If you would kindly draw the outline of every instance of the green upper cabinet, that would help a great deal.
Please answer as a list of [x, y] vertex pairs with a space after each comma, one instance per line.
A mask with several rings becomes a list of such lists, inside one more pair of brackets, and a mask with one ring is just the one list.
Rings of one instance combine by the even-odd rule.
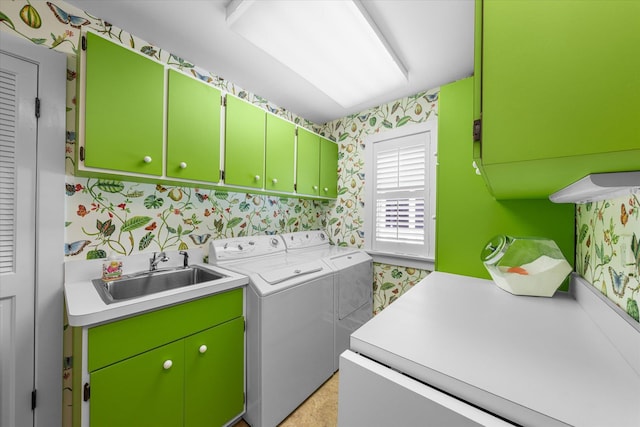
[[214, 183], [219, 182], [220, 170], [220, 128], [221, 96], [220, 91], [209, 85], [174, 70], [168, 70], [167, 130], [167, 149], [166, 172], [168, 177], [209, 182]]
[[590, 173], [635, 170], [640, 169], [640, 38], [640, 2], [600, 0], [571, 2], [567, 1], [542, 2], [535, 0], [508, 1], [480, 0], [476, 23], [482, 23], [476, 34], [483, 38], [476, 46], [476, 77], [481, 76], [481, 86], [476, 87], [476, 118], [482, 117], [481, 144], [475, 152], [489, 189], [496, 198], [543, 198]]
[[228, 94], [226, 98], [225, 143], [225, 183], [229, 185], [257, 188], [263, 188], [264, 178], [265, 125], [266, 117], [266, 112], [262, 109]]
[[164, 75], [164, 66], [144, 56], [92, 33], [86, 33], [85, 66], [82, 79], [84, 86], [79, 88], [79, 97], [84, 101], [84, 139], [83, 143], [84, 157], [84, 165], [88, 167], [160, 176], [163, 172]]
[[297, 154], [296, 183], [297, 193], [303, 195], [316, 196], [320, 195], [319, 187], [320, 159], [320, 137], [317, 135], [302, 128], [298, 127], [297, 148]]
[[337, 181], [338, 173], [337, 169], [338, 161], [338, 144], [324, 138], [320, 138], [320, 195], [324, 197], [335, 198], [337, 197]]
[[295, 142], [295, 126], [294, 124], [271, 114], [266, 114], [266, 128], [265, 187], [266, 190], [293, 193], [294, 189]]

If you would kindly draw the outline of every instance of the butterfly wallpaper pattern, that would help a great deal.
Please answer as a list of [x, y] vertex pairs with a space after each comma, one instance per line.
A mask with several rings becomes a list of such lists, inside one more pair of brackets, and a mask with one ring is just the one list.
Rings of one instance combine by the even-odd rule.
[[639, 308], [640, 300], [640, 199], [637, 194], [615, 199], [577, 205], [577, 222], [576, 271], [611, 300], [624, 310], [632, 318], [640, 322]]

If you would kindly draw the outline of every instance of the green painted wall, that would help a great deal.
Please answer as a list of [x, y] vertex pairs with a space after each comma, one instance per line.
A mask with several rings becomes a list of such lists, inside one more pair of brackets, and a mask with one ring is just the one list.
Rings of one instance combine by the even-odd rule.
[[540, 236], [554, 239], [570, 263], [574, 264], [574, 204], [554, 204], [546, 200], [497, 201], [489, 195], [482, 177], [476, 174], [472, 164], [473, 78], [471, 77], [441, 87], [439, 105], [436, 236], [436, 270], [490, 279], [478, 255], [485, 243], [495, 234], [506, 234], [516, 236]]

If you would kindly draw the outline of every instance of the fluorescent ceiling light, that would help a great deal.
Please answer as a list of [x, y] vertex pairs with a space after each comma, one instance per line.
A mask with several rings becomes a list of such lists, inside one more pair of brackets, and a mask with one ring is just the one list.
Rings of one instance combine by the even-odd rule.
[[297, 0], [233, 0], [227, 7], [227, 23], [230, 28], [307, 80], [345, 108], [353, 107], [378, 96], [407, 82], [407, 72], [358, 0]]

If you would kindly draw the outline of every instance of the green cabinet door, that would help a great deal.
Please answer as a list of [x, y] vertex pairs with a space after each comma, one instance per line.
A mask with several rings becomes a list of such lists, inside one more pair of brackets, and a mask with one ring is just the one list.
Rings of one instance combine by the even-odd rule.
[[249, 103], [227, 94], [226, 114], [225, 123], [225, 184], [256, 188], [263, 188], [264, 176], [265, 115], [265, 111]]
[[296, 171], [296, 188], [298, 194], [316, 196], [320, 194], [319, 190], [320, 156], [320, 137], [317, 135], [302, 128], [298, 127], [297, 148]]
[[536, 0], [507, 1], [485, 0], [482, 4], [482, 93], [482, 164], [493, 193], [498, 197], [544, 197], [590, 173], [640, 169], [640, 72], [640, 1], [609, 0], [540, 2]]
[[90, 426], [95, 427], [140, 427], [181, 426], [183, 422], [184, 345], [184, 339], [166, 345], [96, 371], [90, 374], [91, 389], [90, 404]]
[[84, 91], [79, 90], [79, 96], [84, 98], [84, 146], [85, 156], [84, 165], [89, 167], [161, 176], [163, 170], [164, 66], [144, 56], [91, 33], [87, 33], [86, 63], [85, 74], [82, 79], [85, 83]]
[[320, 138], [320, 196], [333, 198], [337, 197], [338, 155], [338, 144], [324, 138]]
[[241, 317], [194, 335], [185, 339], [185, 420], [184, 427], [190, 427], [221, 426], [228, 422], [243, 411], [244, 401], [244, 318]]
[[266, 139], [265, 175], [266, 179], [264, 188], [267, 190], [279, 191], [293, 193], [294, 189], [295, 142], [295, 126], [294, 124], [271, 114], [266, 114]]
[[220, 91], [209, 85], [174, 70], [168, 70], [167, 132], [167, 149], [166, 172], [167, 177], [203, 181], [214, 183], [219, 182], [220, 172], [220, 126], [221, 96]]

